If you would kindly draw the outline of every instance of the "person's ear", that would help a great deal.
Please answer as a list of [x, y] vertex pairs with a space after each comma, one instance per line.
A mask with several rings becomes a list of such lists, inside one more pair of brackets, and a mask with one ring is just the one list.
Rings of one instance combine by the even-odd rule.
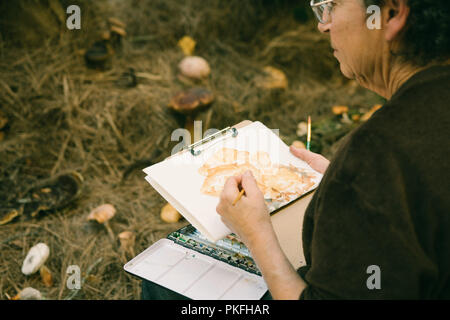
[[385, 36], [387, 41], [391, 41], [397, 38], [397, 36], [405, 30], [407, 22], [410, 12], [410, 8], [408, 5], [408, 0], [386, 0], [383, 9], [383, 16], [385, 20]]

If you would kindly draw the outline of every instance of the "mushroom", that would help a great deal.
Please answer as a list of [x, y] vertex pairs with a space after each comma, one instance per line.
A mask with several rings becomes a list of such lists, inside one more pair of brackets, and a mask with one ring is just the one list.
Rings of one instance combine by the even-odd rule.
[[109, 204], [104, 204], [92, 210], [88, 216], [88, 221], [92, 221], [94, 220], [98, 223], [104, 225], [109, 235], [114, 242], [114, 238], [115, 240], [114, 234], [111, 229], [109, 225], [109, 220], [113, 217], [114, 217], [116, 210], [113, 205]]
[[12, 300], [41, 300], [43, 299], [42, 294], [38, 290], [31, 287], [27, 287], [20, 291], [17, 295], [12, 298]]
[[178, 222], [181, 218], [181, 214], [172, 206], [168, 203], [162, 209], [160, 214], [161, 218], [164, 222], [170, 223], [174, 223]]
[[178, 67], [181, 73], [181, 76], [186, 77], [191, 79], [200, 80], [204, 79], [209, 76], [211, 71], [210, 67], [208, 63], [204, 58], [197, 56], [187, 56], [179, 63]]
[[348, 113], [343, 113], [342, 116], [341, 122], [345, 124], [351, 124], [354, 122], [349, 118]]
[[126, 26], [127, 25], [118, 19], [113, 17], [111, 17], [107, 20], [110, 27], [115, 26], [119, 27], [120, 28], [125, 28]]
[[102, 41], [97, 41], [86, 51], [84, 55], [86, 64], [88, 68], [98, 69], [103, 70], [109, 67], [110, 58], [113, 54], [113, 50], [108, 41], [109, 40], [100, 40]]
[[266, 89], [283, 89], [287, 88], [288, 84], [288, 81], [286, 76], [284, 72], [276, 68], [269, 66], [264, 67], [264, 71], [266, 75], [265, 77], [257, 81], [257, 85]]
[[135, 239], [135, 235], [133, 232], [129, 231], [123, 231], [125, 232], [121, 232], [118, 236], [120, 241], [121, 246], [120, 246], [122, 250], [131, 254], [131, 256], [134, 256], [134, 249]]
[[111, 26], [110, 31], [110, 41], [113, 47], [116, 48], [120, 47], [122, 43], [122, 37], [123, 39], [126, 35], [126, 31], [122, 28], [117, 26]]
[[21, 270], [23, 274], [28, 275], [35, 274], [33, 273], [37, 272], [47, 259], [49, 255], [49, 247], [44, 243], [38, 243], [30, 249], [23, 263]]
[[212, 92], [207, 89], [203, 88], [193, 88], [180, 92], [173, 96], [169, 104], [169, 108], [185, 117], [184, 126], [190, 133], [191, 137], [191, 141], [194, 137], [194, 121], [199, 119], [199, 112], [205, 109], [213, 102], [214, 96]]
[[333, 106], [332, 109], [333, 114], [338, 115], [343, 115], [344, 113], [348, 113], [349, 109], [348, 106]]

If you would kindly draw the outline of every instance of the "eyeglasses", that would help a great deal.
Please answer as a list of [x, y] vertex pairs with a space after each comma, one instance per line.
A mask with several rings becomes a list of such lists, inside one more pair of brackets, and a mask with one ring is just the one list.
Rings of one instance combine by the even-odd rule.
[[326, 24], [330, 22], [331, 22], [331, 11], [333, 7], [333, 4], [334, 0], [311, 0], [310, 5], [317, 18], [321, 24]]

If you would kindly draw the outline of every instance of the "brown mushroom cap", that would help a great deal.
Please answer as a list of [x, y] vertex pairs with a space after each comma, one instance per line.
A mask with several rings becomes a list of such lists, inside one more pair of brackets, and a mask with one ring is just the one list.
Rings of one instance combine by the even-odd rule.
[[126, 26], [126, 24], [121, 21], [120, 20], [116, 18], [111, 17], [107, 19], [109, 20], [108, 21], [110, 25], [115, 26], [122, 28], [125, 28]]
[[126, 31], [122, 28], [115, 26], [111, 26], [110, 31], [112, 32], [110, 33], [115, 33], [121, 35], [119, 36], [125, 37], [126, 35]]
[[189, 113], [197, 109], [207, 106], [213, 102], [214, 96], [212, 92], [207, 89], [203, 88], [192, 88], [178, 93], [174, 96], [172, 98], [169, 105], [173, 110], [183, 113]]

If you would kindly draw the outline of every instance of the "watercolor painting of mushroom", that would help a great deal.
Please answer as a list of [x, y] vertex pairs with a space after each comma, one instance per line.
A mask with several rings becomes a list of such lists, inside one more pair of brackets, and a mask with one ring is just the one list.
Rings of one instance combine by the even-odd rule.
[[229, 177], [241, 174], [248, 170], [251, 170], [257, 182], [258, 186], [263, 193], [269, 210], [273, 211], [294, 200], [311, 190], [315, 183], [316, 175], [312, 171], [299, 168], [291, 164], [285, 165], [272, 163], [267, 152], [261, 151], [251, 153], [247, 151], [241, 151], [231, 148], [222, 148], [214, 153], [199, 169], [198, 173], [206, 177], [200, 190], [204, 194], [219, 197], [226, 181]]

